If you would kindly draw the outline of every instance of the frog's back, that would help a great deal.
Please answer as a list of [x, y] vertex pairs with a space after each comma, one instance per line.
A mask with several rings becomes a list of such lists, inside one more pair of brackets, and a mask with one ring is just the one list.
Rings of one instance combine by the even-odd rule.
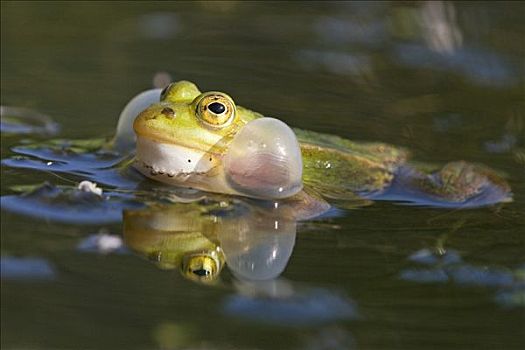
[[389, 186], [393, 179], [396, 169], [407, 160], [409, 154], [406, 150], [383, 143], [358, 143], [336, 136], [298, 129], [294, 129], [301, 146], [301, 150], [303, 157], [303, 180], [304, 184], [311, 187], [328, 196], [347, 193], [360, 194], [372, 194], [380, 192]]
[[358, 143], [336, 136], [297, 129], [294, 129], [300, 143], [303, 160], [303, 183], [328, 198], [350, 200], [358, 196], [374, 199], [396, 200], [435, 206], [464, 207], [476, 207], [513, 200], [511, 190], [504, 178], [488, 167], [463, 161], [450, 162], [442, 167], [436, 167], [421, 163], [406, 163], [409, 156], [408, 150], [383, 143]]

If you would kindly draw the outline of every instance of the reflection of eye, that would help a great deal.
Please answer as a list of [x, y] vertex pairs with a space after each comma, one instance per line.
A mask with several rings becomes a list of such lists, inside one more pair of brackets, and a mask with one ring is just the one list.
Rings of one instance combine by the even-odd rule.
[[211, 275], [212, 272], [208, 270], [204, 269], [201, 268], [201, 269], [192, 270], [188, 270], [188, 272], [192, 273], [200, 277], [205, 277]]
[[221, 269], [221, 263], [214, 251], [210, 253], [206, 253], [192, 254], [184, 257], [182, 262], [181, 269], [183, 276], [191, 280], [199, 282], [211, 282], [217, 278]]
[[209, 92], [199, 96], [195, 101], [196, 110], [196, 114], [199, 120], [205, 124], [212, 127], [224, 127], [230, 124], [235, 115], [235, 105], [232, 99], [228, 96], [219, 92]]

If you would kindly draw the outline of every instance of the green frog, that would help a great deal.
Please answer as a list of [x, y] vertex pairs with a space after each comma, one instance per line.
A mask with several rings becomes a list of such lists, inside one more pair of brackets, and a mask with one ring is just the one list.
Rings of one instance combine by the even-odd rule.
[[338, 136], [291, 128], [279, 120], [265, 117], [261, 114], [236, 104], [229, 95], [219, 91], [202, 92], [190, 81], [181, 81], [170, 84], [162, 90], [151, 90], [148, 97], [139, 104], [141, 113], [121, 117], [114, 144], [118, 148], [129, 136], [131, 125], [136, 136], [136, 154], [133, 166], [146, 177], [169, 184], [212, 192], [268, 200], [282, 200], [306, 193], [320, 200], [354, 200], [389, 199], [441, 206], [469, 207], [486, 205], [512, 200], [510, 187], [500, 175], [485, 166], [461, 161], [452, 162], [438, 168], [409, 161], [409, 150], [380, 142], [355, 142]]

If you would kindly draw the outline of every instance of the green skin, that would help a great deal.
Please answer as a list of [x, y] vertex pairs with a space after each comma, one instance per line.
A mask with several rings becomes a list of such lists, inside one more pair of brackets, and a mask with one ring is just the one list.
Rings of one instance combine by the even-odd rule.
[[[314, 217], [330, 208], [326, 200], [333, 204], [351, 208], [369, 204], [368, 195], [382, 192], [389, 187], [396, 178], [402, 182], [404, 190], [413, 195], [450, 203], [459, 203], [477, 195], [485, 186], [491, 186], [506, 194], [511, 191], [505, 181], [491, 170], [481, 165], [470, 164], [462, 161], [450, 163], [439, 169], [426, 165], [407, 163], [410, 154], [405, 149], [382, 143], [359, 143], [335, 136], [297, 129], [293, 129], [300, 144], [303, 160], [303, 178], [304, 190], [280, 203], [279, 215], [294, 220], [302, 220]], [[153, 260], [162, 268], [179, 270], [183, 276], [194, 281], [208, 283], [216, 281], [224, 264], [224, 257], [216, 234], [224, 224], [223, 231], [228, 232], [232, 230], [223, 220], [216, 221], [200, 203], [194, 202], [183, 206], [155, 207], [145, 210], [124, 212], [124, 238], [131, 248]], [[202, 175], [205, 179], [211, 179], [220, 175], [223, 170], [221, 161], [234, 137], [248, 122], [264, 116], [245, 108], [236, 105], [235, 118], [222, 127], [206, 124], [196, 112], [199, 100], [204, 96], [192, 82], [180, 81], [169, 86], [162, 94], [160, 102], [152, 104], [135, 119], [133, 127], [139, 139], [145, 138], [163, 145], [177, 145], [179, 152], [198, 155], [207, 162], [211, 163], [209, 172]], [[152, 169], [158, 159], [149, 158], [147, 152], [142, 152], [133, 165], [144, 174], [157, 181], [176, 181], [178, 176], [169, 177]], [[272, 213], [261, 202], [244, 199], [257, 214], [258, 220], [262, 220]], [[201, 183], [190, 183], [191, 186], [215, 193], [236, 194], [225, 187], [207, 187]], [[221, 205], [233, 197], [219, 196]], [[509, 200], [509, 195], [499, 198], [497, 202]], [[181, 181], [181, 186], [189, 183]]]
[[[478, 194], [488, 186], [496, 188], [502, 195], [492, 202], [510, 201], [510, 189], [504, 180], [491, 170], [483, 166], [460, 161], [447, 164], [441, 170], [407, 163], [410, 154], [405, 149], [382, 143], [358, 143], [336, 136], [297, 129], [293, 129], [300, 144], [303, 161], [303, 184], [308, 193], [314, 193], [319, 198], [338, 200], [354, 200], [360, 197], [368, 198], [383, 191], [389, 187], [397, 175], [408, 193], [448, 203], [461, 203]], [[160, 102], [151, 105], [136, 118], [133, 126], [138, 139], [146, 139], [159, 144], [177, 146], [179, 150], [192, 152], [207, 160], [207, 171], [200, 174], [197, 182], [181, 182], [182, 186], [196, 187], [207, 191], [231, 194], [237, 194], [222, 183], [217, 184], [210, 180], [210, 186], [206, 185], [207, 180], [222, 175], [222, 159], [235, 135], [249, 122], [263, 116], [258, 113], [236, 105], [234, 118], [223, 125], [209, 125], [197, 111], [199, 101], [207, 94], [202, 94], [192, 82], [184, 81], [170, 84], [163, 92]], [[148, 152], [142, 152], [135, 165], [143, 174], [158, 181], [173, 180], [151, 170], [155, 160], [148, 159]], [[234, 104], [230, 97], [222, 93], [210, 93], [220, 95]], [[171, 169], [163, 169], [166, 173]], [[405, 171], [399, 172], [402, 167]]]

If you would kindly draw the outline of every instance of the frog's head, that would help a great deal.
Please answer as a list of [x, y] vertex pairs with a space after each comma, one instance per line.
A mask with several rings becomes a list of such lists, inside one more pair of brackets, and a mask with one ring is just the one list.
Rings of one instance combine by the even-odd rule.
[[281, 198], [293, 195], [301, 189], [301, 178], [302, 166], [299, 145], [292, 130], [285, 124], [273, 118], [264, 118], [260, 114], [235, 104], [232, 98], [225, 93], [214, 91], [201, 93], [194, 83], [186, 81], [179, 81], [168, 86], [160, 93], [160, 102], [152, 104], [138, 115], [134, 122], [133, 127], [137, 137], [135, 167], [145, 175], [158, 181], [188, 187], [194, 187], [208, 191], [264, 198]]
[[[185, 154], [187, 159], [178, 165], [184, 172], [205, 171], [217, 165], [217, 157], [225, 152], [229, 143], [238, 131], [248, 122], [262, 116], [256, 113], [235, 105], [233, 99], [223, 92], [211, 92], [201, 93], [195, 84], [187, 81], [180, 81], [169, 85], [161, 92], [159, 103], [153, 104], [138, 115], [133, 126], [137, 135], [140, 151], [144, 146], [144, 140], [153, 141], [159, 144], [175, 147], [174, 150], [183, 150], [180, 155]], [[176, 169], [164, 169], [158, 166], [157, 171], [176, 171]], [[209, 156], [206, 162], [199, 163], [205, 154]], [[150, 159], [152, 155], [148, 154], [146, 158]]]

